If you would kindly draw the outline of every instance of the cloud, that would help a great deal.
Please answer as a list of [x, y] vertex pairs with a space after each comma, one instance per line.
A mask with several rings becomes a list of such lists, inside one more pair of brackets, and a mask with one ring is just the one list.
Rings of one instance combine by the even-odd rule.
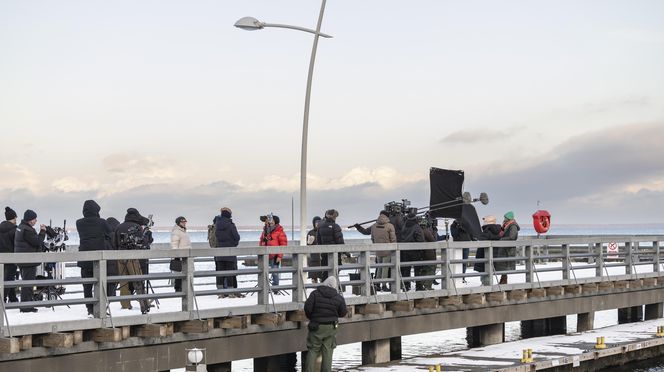
[[0, 190], [11, 190], [26, 189], [36, 191], [39, 189], [39, 177], [28, 168], [17, 164], [9, 163], [0, 164], [0, 174], [3, 174], [0, 178]]
[[441, 143], [448, 144], [474, 144], [482, 142], [489, 142], [502, 140], [508, 136], [509, 132], [489, 129], [466, 129], [454, 132], [453, 132], [440, 140]]

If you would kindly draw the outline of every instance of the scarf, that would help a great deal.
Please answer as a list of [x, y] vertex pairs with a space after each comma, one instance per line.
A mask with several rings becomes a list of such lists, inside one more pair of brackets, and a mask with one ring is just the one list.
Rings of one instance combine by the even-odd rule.
[[498, 236], [502, 238], [509, 227], [511, 225], [515, 223], [515, 220], [510, 220], [502, 224], [501, 230]]

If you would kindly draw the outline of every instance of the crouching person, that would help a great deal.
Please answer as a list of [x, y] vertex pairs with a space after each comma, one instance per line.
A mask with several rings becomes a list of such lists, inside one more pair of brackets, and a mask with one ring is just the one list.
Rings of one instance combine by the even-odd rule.
[[336, 277], [330, 276], [315, 290], [311, 294], [305, 303], [304, 309], [309, 322], [308, 328], [307, 347], [308, 351], [305, 370], [307, 372], [314, 372], [317, 358], [322, 354], [321, 372], [328, 372], [332, 370], [332, 361], [333, 351], [336, 346], [336, 336], [338, 324], [338, 318], [346, 316], [347, 310], [345, 301], [338, 291], [338, 285]]

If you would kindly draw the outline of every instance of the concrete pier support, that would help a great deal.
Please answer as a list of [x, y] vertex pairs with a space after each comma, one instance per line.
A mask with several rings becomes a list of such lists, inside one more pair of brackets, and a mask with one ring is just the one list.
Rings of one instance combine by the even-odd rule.
[[467, 337], [466, 337], [469, 347], [479, 347], [502, 343], [505, 339], [505, 327], [504, 323], [499, 323], [487, 325], [467, 328]]
[[635, 307], [622, 308], [618, 309], [618, 324], [623, 324], [627, 323], [638, 322], [643, 319], [643, 306], [633, 306]]
[[664, 317], [664, 303], [658, 303], [654, 304], [646, 304], [645, 307], [645, 320], [649, 320], [658, 319]]
[[402, 346], [401, 337], [393, 337], [391, 338], [390, 339], [390, 360], [392, 361], [397, 360], [401, 360], [402, 358]]
[[588, 331], [594, 329], [594, 312], [589, 312], [591, 313], [583, 313], [577, 314], [577, 332], [583, 332]]
[[289, 353], [287, 354], [275, 355], [266, 357], [258, 358], [254, 358], [254, 372], [296, 372], [297, 353]]
[[207, 367], [207, 372], [231, 372], [232, 370], [232, 362], [224, 362], [226, 363], [208, 364]]
[[561, 334], [565, 334], [567, 325], [566, 319], [565, 315], [560, 317], [557, 317], [540, 319], [521, 321], [521, 334], [522, 338], [527, 338], [538, 337]]
[[362, 364], [365, 365], [370, 364], [385, 363], [390, 361], [390, 339], [382, 339], [378, 340], [362, 342]]

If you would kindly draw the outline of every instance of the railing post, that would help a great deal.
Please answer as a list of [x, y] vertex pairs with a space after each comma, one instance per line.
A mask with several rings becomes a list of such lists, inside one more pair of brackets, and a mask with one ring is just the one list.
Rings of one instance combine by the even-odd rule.
[[587, 258], [587, 263], [590, 264], [595, 263], [594, 246], [593, 242], [588, 244], [588, 249], [587, 253], [593, 255]]
[[654, 241], [653, 244], [654, 251], [653, 266], [653, 272], [659, 273], [661, 271], [660, 260], [660, 246], [659, 241]]
[[303, 271], [306, 254], [302, 254], [294, 253], [292, 256], [292, 264], [295, 271], [292, 275], [292, 283], [295, 287], [292, 294], [292, 302], [303, 302], [305, 297], [304, 294], [305, 289], [306, 277]]
[[269, 255], [266, 253], [261, 254], [259, 253], [257, 257], [257, 266], [260, 271], [257, 281], [259, 290], [258, 295], [258, 301], [257, 299], [259, 305], [265, 305], [269, 304], [269, 292], [270, 288], [269, 277]]
[[604, 275], [604, 263], [603, 244], [601, 243], [595, 243], [594, 245], [594, 249], [595, 253], [594, 254], [596, 258], [596, 277], [603, 277]]
[[625, 243], [625, 247], [627, 254], [627, 255], [625, 259], [625, 274], [627, 274], [631, 275], [632, 273], [632, 262], [633, 264], [632, 249], [631, 242], [627, 242]]
[[193, 292], [194, 276], [195, 269], [194, 266], [194, 257], [188, 256], [181, 258], [182, 262], [182, 273], [186, 275], [182, 280], [182, 291], [184, 292], [184, 296], [182, 300], [182, 311], [189, 312], [194, 310], [194, 299], [195, 293]]
[[360, 275], [360, 279], [364, 281], [363, 285], [361, 287], [361, 296], [370, 296], [372, 292], [371, 288], [370, 271], [370, 256], [369, 251], [362, 251], [360, 254], [360, 262], [363, 266]]
[[93, 314], [95, 318], [105, 319], [107, 316], [106, 312], [107, 296], [105, 292], [107, 280], [107, 269], [106, 260], [101, 259], [93, 261], [93, 275], [96, 280], [93, 287], [93, 290], [95, 302], [93, 305]]
[[394, 249], [391, 253], [391, 262], [393, 266], [390, 270], [392, 282], [391, 283], [391, 293], [401, 293], [401, 276], [400, 265], [401, 267], [400, 254], [398, 244], [396, 244]]
[[339, 253], [335, 251], [333, 251], [328, 257], [328, 265], [331, 260], [332, 264], [332, 274], [329, 275], [333, 275], [337, 277], [338, 282], [340, 282], [339, 263]]
[[[640, 244], [637, 240], [636, 242], [632, 242], [632, 252], [633, 250], [632, 264], [635, 265], [639, 263], [640, 263], [640, 251], [639, 253], [640, 248]], [[636, 272], [636, 267], [634, 267], [634, 268]]]
[[569, 245], [567, 244], [563, 244], [562, 247], [563, 252], [564, 256], [562, 264], [563, 272], [562, 270], [563, 280], [570, 279], [571, 268], [570, 270], [571, 265], [570, 258], [570, 252]]
[[494, 260], [493, 262], [494, 252], [493, 247], [491, 243], [488, 244], [490, 245], [486, 248], [485, 257], [486, 258], [488, 258], [488, 262], [485, 263], [485, 271], [487, 274], [488, 278], [487, 283], [491, 286], [492, 286], [494, 274]]
[[534, 275], [534, 269], [533, 250], [533, 246], [527, 245], [529, 246], [524, 246], [525, 254], [526, 258], [526, 262], [525, 264], [527, 273], [526, 274], [526, 283], [532, 283]]
[[[6, 331], [5, 326], [4, 312], [0, 310], [0, 337], [8, 336]], [[4, 269], [4, 264], [0, 264], [0, 291], [3, 295], [3, 302], [4, 300], [4, 276], [5, 278]]]

